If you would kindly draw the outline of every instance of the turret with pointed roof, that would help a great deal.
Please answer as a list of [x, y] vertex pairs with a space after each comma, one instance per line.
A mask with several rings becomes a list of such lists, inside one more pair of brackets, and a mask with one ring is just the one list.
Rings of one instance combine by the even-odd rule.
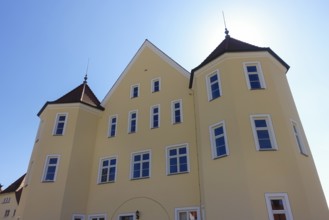
[[88, 85], [87, 82], [87, 77], [85, 76], [83, 83], [58, 99], [54, 101], [49, 101], [45, 103], [45, 104], [38, 113], [37, 115], [40, 116], [40, 115], [47, 106], [49, 104], [56, 104], [77, 103], [81, 103], [100, 110], [104, 110], [104, 107], [101, 106], [101, 103]]
[[241, 41], [231, 37], [228, 35], [228, 31], [225, 31], [226, 35], [225, 39], [221, 42], [209, 56], [199, 65], [193, 69], [192, 68], [191, 75], [189, 84], [189, 88], [192, 88], [194, 75], [194, 72], [198, 70], [211, 62], [217, 58], [221, 56], [226, 53], [248, 52], [267, 52], [270, 54], [284, 66], [287, 70], [288, 71], [290, 67], [287, 63], [282, 60], [277, 54], [268, 47], [260, 47]]

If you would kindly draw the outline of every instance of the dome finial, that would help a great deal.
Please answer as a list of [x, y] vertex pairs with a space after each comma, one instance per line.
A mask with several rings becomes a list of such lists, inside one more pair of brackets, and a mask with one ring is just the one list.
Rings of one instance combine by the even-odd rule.
[[226, 22], [224, 12], [222, 11], [223, 18], [225, 29], [225, 36], [226, 34], [225, 38], [229, 38], [230, 37], [229, 32], [226, 26]]

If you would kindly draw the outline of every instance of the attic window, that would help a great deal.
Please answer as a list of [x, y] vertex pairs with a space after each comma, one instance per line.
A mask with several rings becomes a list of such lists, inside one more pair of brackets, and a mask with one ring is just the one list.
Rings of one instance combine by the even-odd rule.
[[139, 86], [137, 83], [136, 85], [132, 85], [131, 87], [130, 94], [130, 98], [137, 98], [139, 95]]

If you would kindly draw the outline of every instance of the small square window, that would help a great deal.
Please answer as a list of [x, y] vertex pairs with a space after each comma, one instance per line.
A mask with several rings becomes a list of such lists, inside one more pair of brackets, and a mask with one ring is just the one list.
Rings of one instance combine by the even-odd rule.
[[130, 96], [131, 98], [135, 98], [139, 96], [139, 86], [137, 83], [136, 85], [132, 85], [131, 87]]
[[263, 89], [266, 87], [265, 84], [264, 77], [262, 72], [260, 63], [259, 62], [249, 63], [251, 62], [247, 62], [245, 63], [244, 64], [244, 70], [248, 88], [252, 90], [259, 89]]
[[160, 90], [160, 85], [161, 87], [160, 80], [159, 78], [155, 78], [157, 79], [153, 79], [151, 83], [151, 89], [153, 93], [161, 91]]
[[56, 135], [64, 135], [65, 128], [67, 117], [67, 113], [60, 113], [56, 115], [55, 125], [54, 127], [53, 134]]

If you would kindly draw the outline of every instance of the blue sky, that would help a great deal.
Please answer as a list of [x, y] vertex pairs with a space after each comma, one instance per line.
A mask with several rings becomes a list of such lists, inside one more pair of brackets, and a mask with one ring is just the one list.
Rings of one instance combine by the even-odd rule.
[[232, 37], [258, 46], [269, 47], [291, 66], [287, 75], [325, 193], [329, 199], [329, 134], [328, 130], [329, 119], [325, 116], [329, 111], [328, 95], [329, 91], [328, 57], [329, 45], [329, 15], [327, 11], [329, 4], [326, 0], [300, 1], [243, 1], [179, 0], [153, 1], [141, 0], [137, 1], [83, 0], [28, 0], [0, 0], [0, 62], [1, 80], [0, 93], [2, 98], [0, 110], [0, 120], [3, 124], [0, 128], [0, 182], [6, 187], [26, 172], [39, 121], [36, 115], [46, 101], [55, 100], [77, 86], [82, 82], [89, 58], [88, 83], [101, 101], [143, 42], [148, 39], [172, 58], [189, 71], [203, 61], [206, 57], [224, 38], [224, 27], [222, 14], [224, 10], [228, 28]]

